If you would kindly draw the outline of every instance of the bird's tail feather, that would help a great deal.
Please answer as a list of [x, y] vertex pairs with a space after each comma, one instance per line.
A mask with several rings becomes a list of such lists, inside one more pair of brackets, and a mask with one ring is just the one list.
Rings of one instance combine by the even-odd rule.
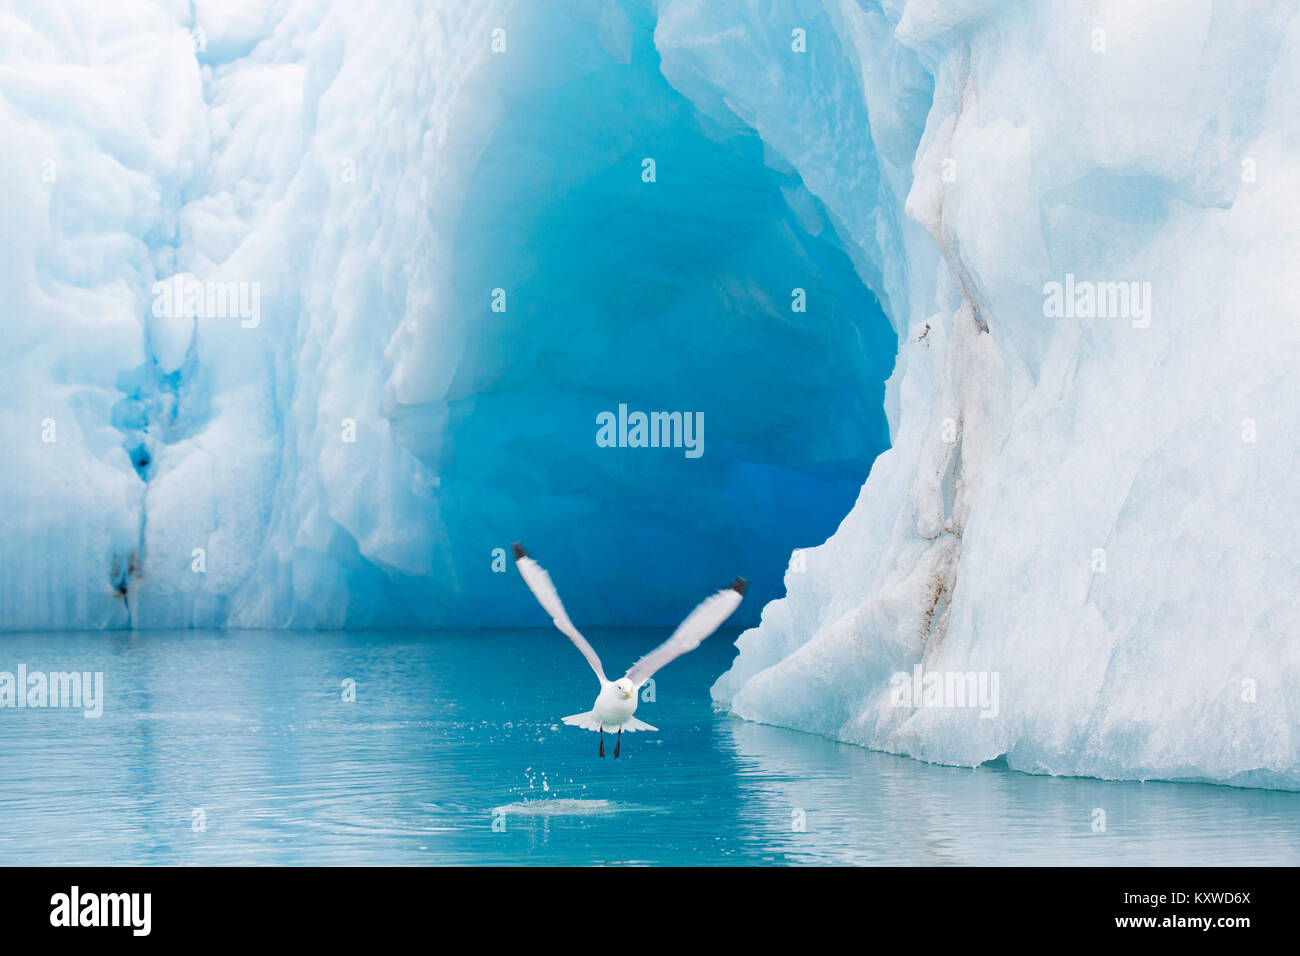
[[[603, 728], [601, 722], [593, 710], [589, 712], [567, 716], [561, 719], [564, 724], [578, 727], [592, 731], [599, 731]], [[603, 727], [606, 732], [615, 733], [620, 729], [626, 732], [647, 731], [657, 731], [658, 728], [631, 716], [623, 725]]]
[[567, 716], [562, 718], [562, 722], [567, 725], [574, 726], [593, 731], [599, 731], [602, 727], [593, 710], [588, 712]]

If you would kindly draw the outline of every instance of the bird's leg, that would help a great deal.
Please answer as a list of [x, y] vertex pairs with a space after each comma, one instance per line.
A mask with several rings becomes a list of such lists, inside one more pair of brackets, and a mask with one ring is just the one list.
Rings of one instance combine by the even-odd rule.
[[616, 760], [619, 756], [621, 741], [621, 735], [622, 731], [620, 726], [616, 740], [616, 744], [614, 752], [614, 757]]
[[603, 725], [600, 729], [600, 742], [599, 757], [605, 757], [605, 753], [603, 737]]

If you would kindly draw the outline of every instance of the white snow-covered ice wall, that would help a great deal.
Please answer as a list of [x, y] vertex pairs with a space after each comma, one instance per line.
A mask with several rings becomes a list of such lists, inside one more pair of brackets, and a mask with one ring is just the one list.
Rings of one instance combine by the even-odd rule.
[[[889, 100], [898, 72], [883, 65], [898, 44], [918, 52], [936, 82], [904, 209], [928, 230], [943, 259], [939, 271], [909, 245], [903, 265], [913, 294], [888, 296], [900, 336], [894, 437], [836, 535], [786, 573], [787, 597], [770, 605], [713, 693], [737, 715], [940, 762], [973, 765], [1001, 757], [1016, 770], [1123, 778], [1189, 779], [1300, 788], [1300, 520], [1293, 489], [1300, 460], [1300, 312], [1296, 297], [1300, 196], [1300, 23], [1295, 3], [933, 3], [916, 0], [866, 12], [850, 2], [838, 6], [870, 99]], [[707, 6], [681, 4], [671, 23], [681, 51], [664, 62], [755, 117], [760, 132], [817, 141], [800, 124], [817, 121], [813, 110], [772, 110], [764, 94], [731, 69], [735, 33], [699, 43]], [[966, 707], [956, 689], [967, 674], [996, 690], [995, 707]]]

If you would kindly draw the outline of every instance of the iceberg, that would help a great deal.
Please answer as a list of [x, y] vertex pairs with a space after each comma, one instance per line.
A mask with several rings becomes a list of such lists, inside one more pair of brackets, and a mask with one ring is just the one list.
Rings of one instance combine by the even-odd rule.
[[1131, 779], [1180, 779], [1300, 790], [1300, 521], [1288, 495], [1297, 468], [1300, 336], [1292, 288], [1298, 252], [1300, 27], [1296, 0], [995, 3], [991, 0], [644, 0], [170, 3], [21, 0], [0, 21], [5, 350], [0, 360], [1, 628], [17, 629], [193, 627], [480, 627], [536, 622], [505, 558], [516, 536], [543, 551], [582, 625], [669, 625], [722, 578], [745, 572], [753, 589], [737, 658], [712, 691], [735, 715], [940, 763]]
[[[905, 102], [904, 71], [879, 65], [912, 52], [935, 82], [908, 187], [880, 200], [923, 225], [942, 257], [940, 268], [905, 240], [904, 283], [885, 286], [900, 342], [890, 449], [877, 462], [853, 509], [827, 543], [799, 554], [785, 576], [787, 595], [765, 608], [760, 626], [741, 635], [737, 662], [713, 687], [715, 699], [739, 716], [955, 766], [995, 761], [1030, 772], [1300, 789], [1300, 680], [1299, 511], [1287, 497], [1297, 468], [1300, 332], [1292, 288], [1300, 236], [1290, 221], [1300, 188], [1295, 161], [1300, 20], [1291, 2], [1250, 10], [1227, 4], [934, 4], [918, 1], [843, 14], [844, 71], [864, 76], [866, 102]], [[821, 122], [811, 104], [785, 109], [733, 72], [732, 33], [702, 44], [703, 6], [671, 5], [673, 51], [664, 58], [712, 101], [732, 104], [780, 136], [816, 141], [801, 124]], [[996, 719], [969, 706], [931, 706], [894, 691], [918, 669], [941, 678], [995, 675], [1001, 691]], [[1083, 280], [1072, 314], [1053, 313], [1052, 298]], [[1150, 291], [1141, 312], [1120, 295], [1132, 282]]]
[[[821, 198], [751, 127], [703, 115], [661, 72], [654, 3], [582, 0], [557, 6], [502, 3], [195, 3], [191, 10], [140, 1], [107, 20], [72, 2], [57, 19], [30, 3], [5, 22], [7, 143], [44, 131], [23, 153], [25, 177], [9, 181], [17, 219], [41, 223], [15, 249], [4, 277], [15, 322], [56, 306], [78, 319], [29, 324], [15, 343], [10, 451], [22, 464], [6, 477], [5, 537], [15, 555], [0, 582], [3, 627], [402, 627], [519, 625], [537, 621], [506, 560], [515, 537], [537, 543], [585, 625], [670, 625], [722, 580], [744, 571], [756, 597], [740, 618], [753, 624], [764, 600], [778, 596], [787, 554], [832, 532], [889, 438], [884, 389], [897, 351], [895, 330]], [[58, 179], [33, 190], [43, 156], [58, 157]], [[610, 441], [604, 422], [623, 408], [633, 421]], [[59, 423], [56, 444], [38, 441], [43, 418]], [[98, 271], [64, 276], [78, 254]], [[58, 367], [59, 353], [76, 352], [77, 369]]]

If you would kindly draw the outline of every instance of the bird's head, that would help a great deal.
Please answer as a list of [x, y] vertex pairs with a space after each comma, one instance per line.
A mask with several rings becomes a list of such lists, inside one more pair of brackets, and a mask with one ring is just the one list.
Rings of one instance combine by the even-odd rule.
[[623, 699], [628, 699], [632, 697], [635, 691], [635, 686], [629, 678], [623, 677], [613, 683], [613, 685]]

